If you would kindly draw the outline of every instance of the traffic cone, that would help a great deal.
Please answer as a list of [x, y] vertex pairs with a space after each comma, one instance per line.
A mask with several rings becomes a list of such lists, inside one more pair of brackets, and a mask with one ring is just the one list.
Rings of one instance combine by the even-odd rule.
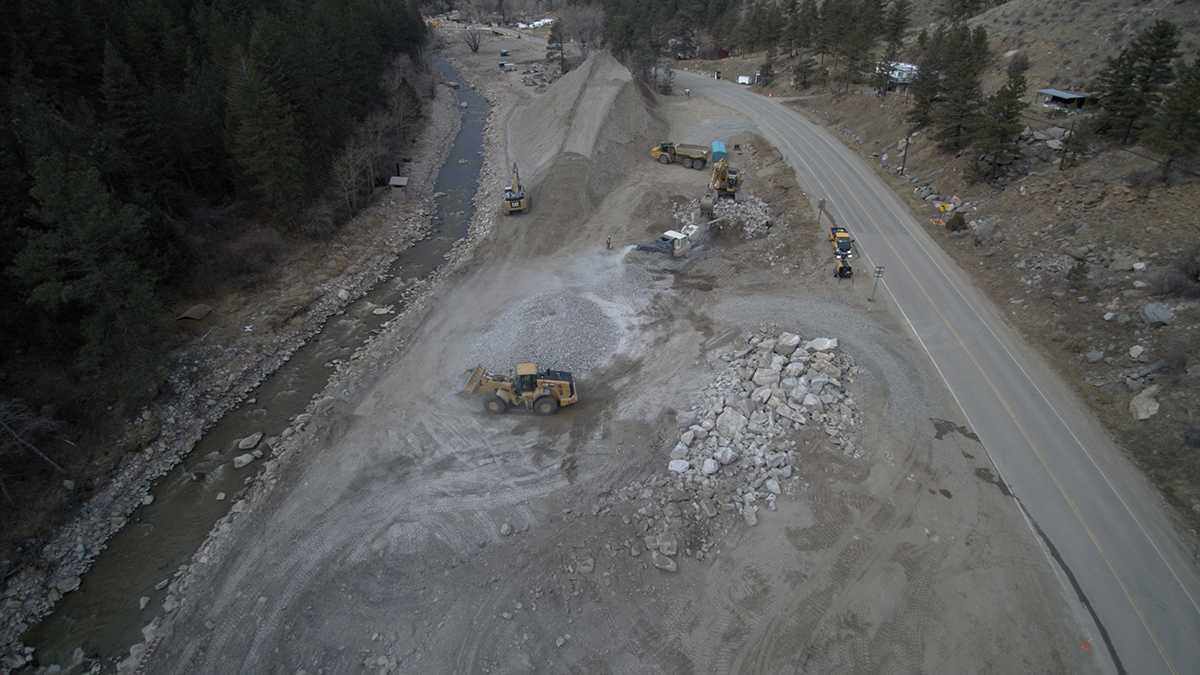
[[1091, 652], [1090, 651], [1093, 637], [1089, 637], [1089, 639], [1081, 644], [1081, 648], [1085, 651]]

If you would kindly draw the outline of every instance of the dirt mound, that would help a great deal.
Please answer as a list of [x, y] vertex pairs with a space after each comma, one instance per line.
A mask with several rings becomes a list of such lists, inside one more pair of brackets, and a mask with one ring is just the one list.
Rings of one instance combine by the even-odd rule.
[[598, 163], [605, 174], [618, 173], [630, 166], [651, 144], [665, 132], [667, 125], [655, 112], [657, 104], [652, 93], [609, 53], [600, 51], [558, 81], [542, 96], [514, 113], [509, 126], [509, 151], [532, 186], [536, 185], [555, 172], [547, 171], [558, 157], [570, 152]]

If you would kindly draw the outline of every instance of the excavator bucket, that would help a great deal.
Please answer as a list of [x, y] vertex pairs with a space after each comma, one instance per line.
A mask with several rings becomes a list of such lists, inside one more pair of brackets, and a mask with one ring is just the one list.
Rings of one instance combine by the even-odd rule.
[[469, 378], [464, 388], [467, 393], [474, 394], [478, 392], [484, 376], [485, 370], [483, 364], [478, 364]]

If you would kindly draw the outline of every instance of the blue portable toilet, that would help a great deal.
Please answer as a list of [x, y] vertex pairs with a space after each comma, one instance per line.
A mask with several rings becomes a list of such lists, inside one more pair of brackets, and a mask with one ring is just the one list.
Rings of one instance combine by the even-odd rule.
[[722, 141], [712, 141], [712, 154], [711, 161], [715, 163], [725, 158], [726, 154], [725, 146]]

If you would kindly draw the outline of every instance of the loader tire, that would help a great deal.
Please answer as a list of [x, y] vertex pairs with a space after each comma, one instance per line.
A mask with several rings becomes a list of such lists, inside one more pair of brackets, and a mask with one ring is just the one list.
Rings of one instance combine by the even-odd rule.
[[692, 169], [694, 160], [690, 158], [684, 158], [681, 162], [684, 168]]
[[692, 168], [699, 170], [703, 169], [707, 160], [701, 159], [694, 160]]
[[662, 164], [668, 164], [672, 162], [669, 156], [665, 154], [660, 154], [657, 160]]
[[557, 410], [559, 406], [557, 399], [552, 396], [544, 396], [535, 400], [533, 406], [536, 414], [545, 416], [554, 414]]
[[485, 401], [485, 409], [489, 412], [495, 414], [501, 414], [505, 412], [508, 406], [507, 402], [498, 396], [493, 396]]

